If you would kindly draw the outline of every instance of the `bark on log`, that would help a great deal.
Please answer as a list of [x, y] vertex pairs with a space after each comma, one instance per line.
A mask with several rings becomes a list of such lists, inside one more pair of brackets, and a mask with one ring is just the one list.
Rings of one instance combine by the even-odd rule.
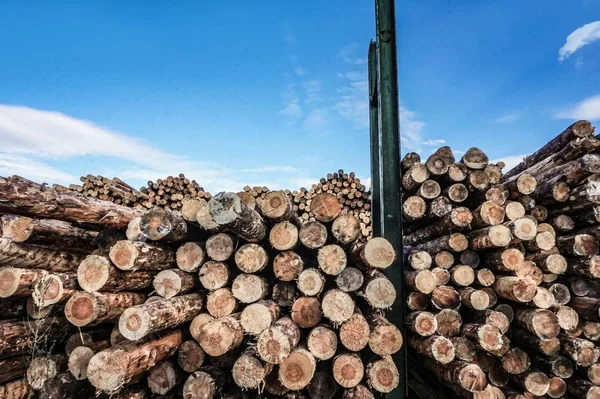
[[578, 378], [572, 378], [567, 381], [567, 391], [573, 398], [582, 399], [595, 399], [600, 398], [600, 387], [595, 385], [588, 381]]
[[515, 313], [515, 318], [516, 324], [528, 330], [543, 340], [549, 340], [557, 337], [560, 332], [560, 327], [558, 323], [558, 320], [555, 314], [548, 310], [531, 308], [524, 308], [520, 309], [517, 309]]
[[53, 318], [40, 321], [26, 321], [6, 320], [0, 321], [0, 359], [10, 358], [10, 357], [27, 353], [27, 351], [47, 351], [56, 345], [64, 341], [71, 329], [71, 327], [64, 318]]
[[439, 309], [458, 309], [461, 304], [460, 296], [457, 290], [450, 286], [440, 286], [435, 288], [431, 295], [430, 299], [432, 304], [434, 308]]
[[549, 357], [537, 354], [536, 354], [531, 357], [532, 362], [536, 368], [550, 375], [554, 375], [558, 377], [568, 379], [573, 375], [574, 369], [572, 361], [563, 356]]
[[16, 379], [21, 378], [25, 375], [28, 365], [31, 360], [28, 356], [18, 356], [8, 359], [4, 360], [0, 360], [0, 385]]
[[325, 371], [317, 371], [309, 384], [306, 389], [310, 398], [313, 399], [332, 399], [335, 395], [337, 391], [337, 385], [332, 375]]
[[530, 359], [526, 352], [517, 347], [515, 347], [507, 352], [503, 358], [501, 362], [503, 369], [508, 373], [512, 375], [518, 375], [524, 373], [530, 366]]
[[575, 310], [579, 316], [586, 320], [594, 322], [600, 322], [600, 299], [596, 298], [586, 297], [572, 297], [568, 305]]
[[133, 241], [145, 241], [148, 239], [141, 230], [140, 228], [141, 216], [139, 216], [134, 218], [128, 223], [126, 232], [125, 234], [128, 240]]
[[210, 322], [202, 326], [200, 344], [205, 353], [211, 356], [220, 356], [235, 349], [242, 343], [243, 337], [243, 329], [239, 320], [241, 314], [233, 314]]
[[84, 197], [78, 193], [57, 191], [30, 181], [20, 180], [10, 180], [0, 177], [0, 212], [27, 216], [32, 217], [48, 218], [101, 227], [110, 227], [124, 230], [131, 219], [142, 215], [142, 210], [116, 205], [107, 201], [103, 201], [88, 197]]
[[88, 379], [97, 389], [109, 394], [116, 393], [123, 387], [136, 380], [157, 364], [173, 355], [182, 343], [182, 335], [180, 331], [174, 331], [153, 339], [145, 341], [128, 343], [101, 351], [90, 360], [88, 367]]
[[98, 232], [84, 229], [74, 226], [70, 223], [57, 220], [47, 219], [33, 219], [25, 216], [9, 215], [3, 215], [0, 220], [1, 226], [0, 230], [3, 238], [11, 239], [13, 242], [47, 246], [77, 252], [92, 252], [98, 245]]
[[416, 191], [421, 184], [429, 178], [430, 174], [429, 170], [424, 164], [420, 163], [415, 163], [407, 172], [403, 174], [402, 179], [402, 185], [405, 190], [410, 193]]
[[487, 380], [485, 374], [478, 365], [465, 362], [459, 360], [455, 360], [448, 364], [433, 363], [435, 361], [427, 361], [426, 365], [434, 370], [446, 381], [457, 385], [469, 392], [480, 392], [484, 390], [487, 384]]
[[80, 262], [84, 259], [85, 255], [75, 253], [28, 245], [16, 243], [8, 239], [0, 238], [0, 265], [9, 265], [13, 267], [25, 268], [42, 269], [50, 271], [63, 273], [76, 271]]
[[128, 339], [134, 341], [138, 340], [150, 334], [177, 326], [192, 319], [200, 313], [204, 304], [204, 298], [199, 294], [190, 294], [182, 296], [176, 297], [133, 306], [125, 310], [121, 315], [119, 319], [119, 330], [122, 335]]
[[0, 269], [0, 298], [19, 297], [27, 297], [32, 295], [34, 283], [48, 272], [44, 270], [15, 268], [11, 267], [4, 267]]
[[98, 352], [108, 348], [111, 346], [109, 341], [99, 341], [97, 342], [90, 343], [85, 346], [79, 346], [73, 349], [73, 350], [68, 356], [68, 370], [76, 380], [87, 380], [87, 371], [90, 359]]
[[245, 204], [233, 193], [219, 193], [212, 198], [209, 203], [209, 210], [216, 223], [220, 226], [229, 230], [249, 242], [257, 242], [261, 241], [266, 237], [267, 229], [266, 224], [260, 215]]
[[536, 293], [536, 284], [531, 280], [532, 279], [506, 276], [499, 276], [492, 287], [495, 292], [501, 297], [518, 302], [528, 302], [532, 300]]
[[455, 358], [463, 361], [472, 362], [475, 358], [477, 351], [476, 347], [471, 341], [464, 337], [459, 336], [450, 338], [450, 339], [454, 346], [455, 352]]
[[254, 350], [249, 350], [240, 356], [235, 362], [232, 369], [232, 376], [235, 384], [243, 389], [259, 389], [265, 383], [266, 375], [270, 372], [271, 368], [270, 365], [266, 365], [260, 359]]
[[555, 356], [560, 353], [561, 345], [560, 340], [557, 338], [546, 340], [541, 339], [534, 334], [524, 329], [516, 327], [511, 328], [513, 341], [521, 343], [526, 347], [531, 349], [539, 353], [549, 356]]
[[145, 295], [136, 293], [123, 292], [113, 293], [90, 293], [81, 291], [74, 294], [68, 301], [65, 306], [65, 316], [70, 323], [76, 326], [81, 327], [88, 325], [97, 324], [108, 321], [114, 321], [127, 309], [133, 306], [143, 303], [145, 299]]
[[598, 240], [594, 237], [588, 234], [578, 234], [574, 235], [557, 237], [556, 244], [562, 254], [563, 253], [578, 256], [592, 256], [598, 254], [599, 247]]
[[498, 225], [475, 231], [470, 234], [469, 240], [471, 249], [476, 250], [483, 250], [506, 247], [512, 239], [510, 230], [505, 226], [501, 225]]
[[391, 355], [399, 351], [403, 343], [403, 338], [399, 329], [382, 316], [373, 312], [369, 319], [369, 323], [371, 331], [368, 344], [370, 349], [376, 354], [382, 356]]
[[33, 358], [27, 369], [26, 375], [28, 384], [35, 390], [41, 390], [46, 382], [54, 379], [57, 375], [66, 371], [68, 358], [66, 355], [56, 355], [52, 356], [42, 356]]
[[454, 233], [451, 235], [443, 236], [425, 243], [420, 244], [414, 247], [415, 250], [422, 250], [432, 254], [442, 251], [457, 252], [461, 252], [467, 249], [469, 243], [467, 239], [463, 234], [459, 233]]
[[533, 262], [543, 271], [547, 273], [558, 274], [564, 274], [567, 269], [568, 263], [564, 256], [557, 254], [553, 254], [536, 253], [527, 256], [527, 260]]
[[211, 214], [209, 207], [209, 202], [203, 199], [200, 199], [199, 209], [196, 215], [197, 221], [201, 228], [209, 232], [214, 233], [225, 230], [225, 228], [219, 225]]
[[118, 269], [112, 264], [108, 257], [96, 255], [88, 255], [80, 264], [77, 270], [77, 280], [80, 287], [87, 292], [99, 292], [143, 291], [151, 287], [155, 272], [149, 271], [145, 271], [125, 272]]
[[259, 336], [257, 343], [257, 350], [260, 357], [265, 361], [272, 364], [281, 364], [291, 353], [293, 349], [297, 346], [300, 339], [300, 330], [296, 324], [288, 317], [283, 317], [277, 321], [274, 325], [263, 331]]
[[411, 336], [408, 340], [408, 345], [419, 353], [435, 360], [440, 363], [445, 364], [449, 363], [454, 360], [455, 356], [454, 344], [447, 338], [440, 336], [421, 337], [419, 336]]
[[[472, 220], [472, 215], [468, 208], [461, 207], [455, 208], [447, 215], [433, 223], [421, 229], [416, 231], [409, 235], [404, 236], [403, 241], [405, 245], [415, 245], [426, 242], [452, 232], [459, 232], [469, 228]], [[371, 239], [367, 245], [372, 241]]]
[[579, 366], [584, 367], [588, 367], [597, 362], [600, 356], [600, 350], [591, 342], [585, 339], [569, 337], [565, 335], [562, 335], [558, 338], [560, 339], [562, 354], [575, 362]]
[[201, 313], [201, 314], [195, 317], [192, 321], [189, 328], [190, 334], [195, 340], [199, 342], [202, 334], [202, 327], [206, 324], [210, 322], [215, 320], [215, 317], [209, 314], [205, 313]]
[[36, 305], [41, 308], [65, 302], [74, 294], [79, 287], [75, 273], [54, 273], [45, 275], [40, 278], [34, 283], [32, 296]]
[[118, 241], [111, 249], [109, 255], [111, 260], [116, 267], [122, 270], [131, 271], [139, 270], [154, 271], [164, 270], [175, 266], [176, 259], [174, 251], [167, 247], [143, 242], [125, 241]]
[[193, 340], [189, 340], [182, 343], [178, 351], [178, 363], [182, 370], [188, 373], [192, 373], [200, 369], [205, 359], [205, 353], [197, 342]]

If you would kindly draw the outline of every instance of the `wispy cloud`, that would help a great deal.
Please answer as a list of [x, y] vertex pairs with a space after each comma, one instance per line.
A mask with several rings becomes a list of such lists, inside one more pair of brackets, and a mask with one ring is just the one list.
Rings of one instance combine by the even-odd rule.
[[363, 55], [367, 55], [367, 50], [362, 48], [359, 43], [351, 43], [340, 50], [340, 55], [344, 61], [350, 64], [357, 65], [362, 65], [367, 63], [368, 58]]
[[400, 136], [402, 144], [406, 149], [419, 152], [420, 150], [420, 145], [423, 141], [423, 130], [426, 124], [418, 119], [417, 113], [401, 106], [400, 109]]
[[429, 140], [421, 142], [422, 145], [431, 146], [438, 146], [446, 143], [447, 142], [443, 139], [438, 139], [432, 140], [434, 139], [429, 139]]
[[559, 59], [561, 62], [568, 58], [578, 50], [583, 47], [595, 41], [600, 40], [600, 21], [595, 21], [582, 26], [577, 29], [567, 36], [565, 44], [559, 49]]
[[600, 95], [595, 95], [584, 100], [567, 109], [561, 111], [556, 114], [556, 119], [575, 119], [600, 120]]
[[303, 114], [302, 108], [300, 104], [300, 99], [295, 89], [294, 84], [290, 83], [286, 88], [283, 94], [284, 108], [279, 111], [279, 113], [292, 119], [293, 120], [297, 120], [301, 118]]
[[514, 122], [520, 120], [522, 116], [520, 112], [514, 112], [509, 114], [503, 115], [499, 117], [495, 120], [495, 123], [509, 123]]
[[283, 41], [288, 45], [292, 47], [294, 47], [295, 46], [297, 42], [296, 37], [292, 31], [290, 23], [286, 22], [283, 22], [282, 25], [283, 37]]
[[331, 121], [329, 111], [327, 108], [317, 108], [309, 111], [303, 123], [305, 129], [310, 131], [321, 132], [326, 129], [330, 127]]
[[321, 102], [323, 100], [320, 93], [322, 86], [321, 82], [317, 80], [307, 81], [302, 83], [301, 85], [305, 92], [306, 96], [305, 103], [309, 104], [313, 104]]
[[[88, 121], [80, 120], [59, 112], [39, 110], [20, 106], [0, 105], [0, 175], [18, 174], [34, 180], [65, 184], [76, 182], [76, 177], [51, 165], [56, 160], [68, 160], [91, 156], [106, 157], [109, 164], [111, 159], [120, 161], [123, 166], [120, 176], [126, 179], [132, 179], [141, 184], [148, 180], [153, 180], [177, 173], [183, 172], [189, 177], [197, 180], [206, 188], [214, 192], [224, 190], [240, 190], [245, 184], [266, 185], [276, 188], [276, 184], [266, 175], [261, 177], [260, 173], [278, 172], [283, 173], [298, 173], [299, 169], [286, 165], [260, 165], [236, 171], [215, 162], [203, 162], [180, 155], [167, 152], [156, 148], [146, 141], [118, 132], [107, 129]], [[84, 174], [92, 171], [85, 170], [78, 174]]]
[[490, 163], [494, 163], [494, 164], [501, 161], [505, 163], [505, 166], [503, 170], [505, 172], [507, 172], [520, 163], [528, 154], [519, 154], [517, 155], [509, 155], [495, 159], [490, 161]]

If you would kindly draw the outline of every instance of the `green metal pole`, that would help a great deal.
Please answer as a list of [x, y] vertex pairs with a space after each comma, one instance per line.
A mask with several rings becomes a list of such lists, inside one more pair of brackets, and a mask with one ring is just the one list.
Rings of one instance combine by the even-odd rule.
[[368, 59], [369, 97], [370, 136], [371, 162], [371, 183], [372, 203], [371, 213], [373, 222], [372, 225], [373, 229], [372, 232], [373, 236], [381, 236], [380, 190], [380, 143], [379, 126], [378, 87], [377, 64], [377, 47], [376, 42], [371, 41], [369, 46]]
[[[398, 253], [397, 261], [389, 268], [388, 276], [395, 285], [397, 292], [397, 298], [389, 315], [389, 319], [402, 331], [403, 337], [407, 337], [404, 322], [403, 262], [402, 241], [402, 218], [400, 156], [398, 80], [395, 14], [395, 0], [375, 0], [378, 55], [380, 102], [379, 100], [380, 118], [380, 162], [381, 184], [380, 188], [381, 202], [381, 222], [382, 234], [396, 249]], [[402, 399], [407, 397], [408, 385], [406, 369], [406, 342], [403, 347], [394, 357], [400, 376], [401, 385], [387, 397]]]

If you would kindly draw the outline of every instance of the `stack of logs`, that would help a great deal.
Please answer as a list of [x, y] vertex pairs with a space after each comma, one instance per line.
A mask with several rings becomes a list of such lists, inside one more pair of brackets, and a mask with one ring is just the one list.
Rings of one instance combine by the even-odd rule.
[[112, 179], [98, 175], [96, 176], [88, 174], [89, 175], [80, 177], [81, 185], [71, 184], [68, 188], [60, 185], [53, 185], [53, 188], [60, 191], [75, 191], [87, 197], [92, 197], [107, 201], [114, 202], [115, 204], [133, 207], [148, 200], [148, 196], [135, 189], [122, 180], [116, 177]]
[[488, 157], [478, 148], [470, 148], [457, 163], [449, 147], [441, 147], [423, 163], [417, 154], [409, 154], [403, 159], [404, 217], [404, 240], [406, 259], [405, 284], [407, 288], [407, 342], [414, 359], [427, 367], [436, 379], [459, 396], [485, 398], [520, 398], [541, 397], [600, 398], [600, 257], [597, 250], [600, 233], [600, 144], [589, 121], [578, 121], [503, 176], [500, 164], [489, 164]]
[[182, 173], [175, 177], [169, 176], [165, 179], [159, 179], [155, 182], [151, 181], [147, 181], [147, 187], [142, 187], [140, 191], [150, 197], [145, 201], [139, 201], [144, 208], [150, 209], [156, 206], [160, 206], [166, 209], [179, 210], [183, 207], [183, 201], [189, 199], [198, 198], [208, 200], [212, 197], [209, 193], [194, 180], [190, 180]]
[[209, 200], [200, 197], [182, 201], [181, 212], [157, 207], [147, 210], [126, 207], [71, 192], [58, 191], [24, 179], [0, 179], [0, 211], [3, 215], [0, 249], [0, 398], [19, 399], [37, 395], [41, 398], [88, 398], [96, 394], [103, 398], [233, 398], [275, 397], [329, 399], [337, 395], [346, 398], [373, 398], [377, 392], [388, 393], [398, 386], [400, 377], [391, 356], [402, 346], [401, 332], [383, 316], [397, 298], [395, 288], [383, 272], [395, 262], [395, 251], [385, 239], [375, 238], [359, 246], [360, 221], [351, 213], [344, 214], [336, 195], [323, 193], [313, 196], [311, 208], [316, 220], [302, 224], [285, 192], [269, 192], [260, 204], [244, 202], [236, 193], [219, 193]]
[[[371, 223], [371, 194], [354, 172], [346, 173], [341, 169], [336, 172], [328, 174], [326, 178], [321, 178], [319, 182], [312, 185], [310, 189], [303, 188], [293, 191], [285, 190], [285, 194], [289, 197], [293, 204], [293, 209], [298, 215], [300, 222], [311, 222], [316, 220], [312, 205], [312, 199], [320, 193], [329, 193], [335, 195], [342, 205], [342, 213], [353, 215], [359, 219], [360, 227], [359, 242], [363, 243], [370, 239], [372, 230]], [[242, 192], [238, 193], [246, 202], [252, 202], [252, 198], [259, 206], [270, 190], [266, 187], [254, 187], [246, 186]]]

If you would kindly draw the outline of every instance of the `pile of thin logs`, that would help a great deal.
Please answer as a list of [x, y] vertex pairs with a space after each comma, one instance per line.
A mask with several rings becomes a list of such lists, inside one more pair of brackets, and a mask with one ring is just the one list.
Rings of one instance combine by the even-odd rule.
[[134, 206], [148, 200], [148, 196], [132, 187], [122, 180], [116, 177], [112, 179], [98, 175], [96, 176], [88, 174], [79, 178], [83, 185], [70, 184], [68, 188], [54, 183], [53, 188], [60, 191], [75, 191], [87, 197], [92, 197], [107, 201], [114, 202], [115, 204], [127, 206]]
[[[371, 194], [354, 172], [346, 173], [341, 169], [336, 172], [328, 174], [326, 178], [321, 178], [319, 182], [312, 185], [310, 189], [302, 188], [293, 191], [284, 190], [285, 194], [289, 197], [293, 205], [293, 209], [297, 214], [301, 223], [316, 221], [315, 215], [312, 204], [312, 199], [320, 193], [329, 193], [334, 195], [342, 205], [342, 214], [350, 213], [359, 219], [360, 227], [359, 242], [363, 243], [370, 239], [372, 230], [371, 223]], [[266, 187], [253, 187], [247, 186], [238, 194], [245, 202], [255, 202], [260, 205], [264, 198], [271, 191]]]
[[424, 161], [414, 152], [403, 158], [405, 284], [407, 289], [407, 343], [412, 356], [431, 371], [430, 375], [460, 396], [484, 398], [520, 398], [539, 397], [600, 398], [600, 260], [598, 244], [600, 229], [600, 142], [588, 121], [578, 121], [504, 175], [501, 164], [490, 164], [484, 152], [477, 148], [470, 149], [457, 161], [448, 147], [442, 147]]
[[138, 202], [145, 208], [150, 209], [156, 206], [164, 207], [165, 209], [178, 210], [182, 208], [184, 200], [195, 198], [209, 200], [212, 196], [207, 192], [194, 180], [190, 180], [182, 173], [175, 177], [169, 176], [165, 179], [157, 179], [156, 182], [150, 181], [147, 182], [147, 187], [143, 187], [139, 190], [149, 197], [144, 201]]
[[0, 243], [0, 398], [19, 399], [37, 395], [41, 398], [121, 398], [269, 398], [274, 397], [328, 399], [335, 397], [368, 398], [394, 390], [401, 380], [391, 356], [403, 345], [403, 335], [384, 316], [396, 299], [396, 290], [384, 273], [395, 261], [396, 253], [387, 240], [377, 237], [359, 246], [360, 222], [352, 213], [344, 214], [335, 194], [321, 193], [311, 198], [315, 220], [303, 224], [284, 191], [269, 192], [259, 204], [245, 201], [235, 193], [220, 193], [208, 200], [198, 197], [182, 201], [181, 212], [157, 207], [147, 210], [126, 207], [73, 192], [60, 191], [20, 178], [0, 179], [0, 205], [2, 237]]

